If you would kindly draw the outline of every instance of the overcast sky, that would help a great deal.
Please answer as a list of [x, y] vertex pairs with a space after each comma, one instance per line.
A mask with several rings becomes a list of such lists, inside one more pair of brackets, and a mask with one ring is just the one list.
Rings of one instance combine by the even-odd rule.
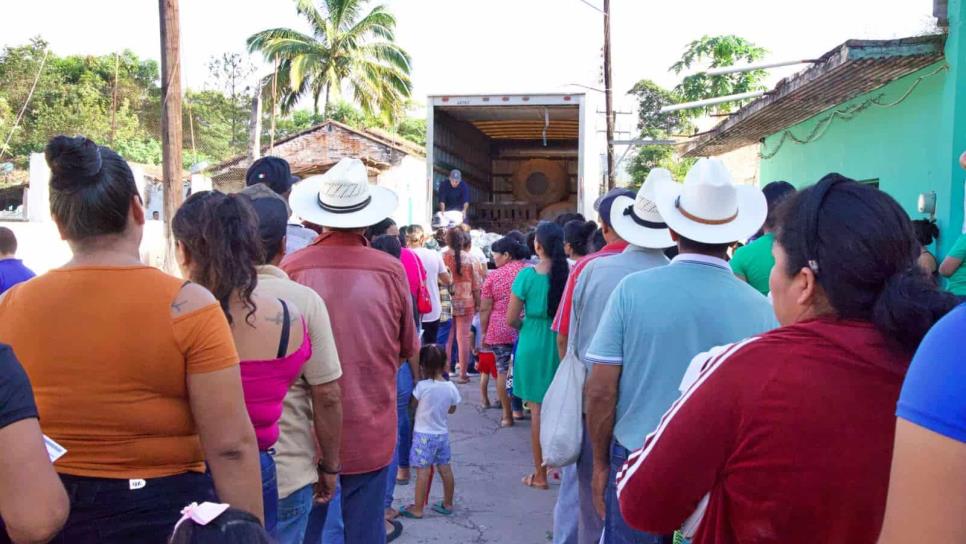
[[[413, 56], [415, 97], [421, 103], [428, 94], [457, 93], [551, 92], [574, 90], [573, 82], [600, 88], [602, 15], [580, 0], [387, 0], [398, 19], [397, 40]], [[850, 38], [895, 38], [919, 34], [931, 26], [932, 0], [612, 0], [613, 75], [616, 93], [621, 96], [641, 77], [672, 87], [679, 78], [667, 71], [688, 42], [703, 35], [738, 34], [770, 50], [769, 60], [814, 58]], [[48, 41], [57, 54], [103, 54], [127, 48], [144, 57], [159, 58], [158, 3], [153, 0], [11, 0], [4, 2], [0, 45], [17, 45], [38, 34]], [[198, 89], [207, 81], [207, 59], [224, 51], [243, 51], [246, 37], [259, 30], [280, 26], [306, 29], [295, 12], [293, 0], [181, 0], [184, 85]], [[796, 70], [773, 70], [773, 81]], [[592, 5], [602, 6], [602, 0], [585, 0]]]

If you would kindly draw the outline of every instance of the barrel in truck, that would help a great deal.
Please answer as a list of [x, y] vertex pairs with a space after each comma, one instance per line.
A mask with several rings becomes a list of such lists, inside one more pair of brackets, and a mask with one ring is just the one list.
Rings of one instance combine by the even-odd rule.
[[562, 213], [579, 212], [590, 218], [594, 218], [593, 203], [601, 193], [604, 180], [601, 174], [600, 153], [603, 149], [603, 137], [594, 130], [592, 121], [597, 117], [584, 94], [557, 94], [432, 96], [428, 98], [427, 148], [427, 211], [429, 216], [439, 210], [437, 188], [447, 182], [451, 170], [458, 169], [470, 189], [471, 199], [467, 220], [472, 227], [500, 233], [533, 226], [540, 220], [551, 220]]

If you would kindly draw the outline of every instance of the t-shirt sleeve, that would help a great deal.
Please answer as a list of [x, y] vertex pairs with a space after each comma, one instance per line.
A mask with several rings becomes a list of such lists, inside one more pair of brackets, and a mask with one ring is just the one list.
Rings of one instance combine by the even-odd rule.
[[610, 297], [606, 306], [601, 320], [585, 356], [586, 361], [592, 364], [623, 365], [624, 307], [624, 280]]
[[734, 253], [733, 257], [729, 263], [734, 274], [746, 278], [748, 277], [747, 266], [747, 257], [748, 253], [747, 246], [740, 248]]
[[31, 385], [26, 374], [9, 346], [0, 345], [0, 429], [18, 421], [31, 418], [38, 418], [38, 413], [34, 399]]
[[415, 386], [412, 394], [415, 399], [420, 400], [423, 393], [425, 389], [424, 381], [420, 381]]
[[228, 322], [218, 303], [208, 306], [175, 319], [174, 324], [175, 338], [184, 353], [187, 373], [192, 374], [212, 372], [239, 365], [239, 358]]
[[493, 299], [493, 284], [495, 280], [494, 275], [490, 275], [484, 282], [481, 294], [481, 298], [488, 298]]
[[947, 256], [962, 260], [966, 260], [966, 234], [959, 237]]
[[962, 355], [966, 345], [963, 334], [966, 329], [966, 306], [960, 306], [940, 321], [926, 336], [915, 355], [908, 371], [898, 403], [897, 415], [901, 418], [937, 433], [962, 442], [966, 442], [966, 368]]
[[573, 295], [577, 276], [579, 272], [580, 268], [575, 268], [568, 277], [563, 294], [552, 324], [551, 329], [555, 332], [566, 335], [570, 335], [570, 318]]
[[513, 283], [511, 289], [512, 294], [521, 300], [526, 301], [526, 294], [529, 284], [529, 279], [533, 270], [528, 268], [523, 270], [518, 274]]
[[303, 368], [303, 374], [307, 382], [311, 385], [320, 385], [332, 382], [342, 376], [341, 366], [335, 342], [329, 314], [323, 300], [315, 292], [311, 292], [307, 294], [306, 314], [307, 324], [312, 345], [312, 355]]
[[470, 191], [468, 185], [465, 183], [461, 183], [460, 188], [461, 186], [461, 204], [469, 203], [470, 199]]

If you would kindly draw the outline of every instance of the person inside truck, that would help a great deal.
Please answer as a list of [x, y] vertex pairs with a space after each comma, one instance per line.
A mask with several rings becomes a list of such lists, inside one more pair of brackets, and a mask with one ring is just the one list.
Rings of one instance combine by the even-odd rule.
[[440, 184], [438, 191], [439, 210], [450, 220], [456, 211], [460, 216], [457, 223], [461, 223], [469, 208], [470, 196], [469, 186], [462, 182], [462, 175], [460, 170], [453, 169], [449, 175], [448, 183], [444, 182]]

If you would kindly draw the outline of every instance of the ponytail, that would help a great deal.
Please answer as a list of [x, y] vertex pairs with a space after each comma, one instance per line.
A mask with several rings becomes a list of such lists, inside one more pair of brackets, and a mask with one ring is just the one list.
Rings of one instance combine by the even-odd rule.
[[543, 222], [537, 227], [536, 237], [546, 256], [551, 260], [550, 289], [548, 296], [547, 312], [549, 316], [554, 316], [561, 302], [570, 270], [563, 244], [563, 230], [559, 225], [549, 222]]
[[811, 269], [835, 314], [838, 318], [870, 322], [886, 337], [908, 352], [914, 351], [930, 327], [957, 304], [954, 295], [939, 290], [930, 278], [915, 263], [921, 251], [909, 217], [892, 197], [877, 189], [837, 174], [829, 174], [816, 184], [792, 196], [781, 208], [777, 241], [786, 254], [785, 274], [791, 276], [806, 268]]
[[571, 246], [573, 252], [579, 257], [585, 256], [591, 253], [591, 244], [593, 236], [597, 229], [597, 224], [591, 221], [572, 220], [564, 225], [564, 241]]
[[232, 323], [229, 307], [232, 294], [237, 293], [248, 310], [246, 321], [251, 325], [257, 308], [251, 297], [257, 283], [256, 263], [262, 261], [263, 251], [257, 229], [257, 218], [247, 198], [237, 194], [226, 195], [216, 191], [206, 191], [192, 194], [177, 212], [172, 223], [172, 231], [177, 241], [181, 242], [194, 265], [190, 279], [207, 288], [219, 301], [228, 321]]
[[446, 238], [447, 246], [454, 252], [455, 262], [455, 273], [458, 275], [462, 275], [462, 259], [461, 255], [463, 250], [463, 241], [464, 233], [460, 228], [456, 227], [447, 231]]
[[913, 266], [890, 278], [876, 300], [872, 315], [873, 324], [887, 337], [894, 339], [910, 352], [915, 351], [928, 331], [936, 322], [957, 305], [957, 298], [950, 293], [938, 290], [932, 280], [919, 266]]

